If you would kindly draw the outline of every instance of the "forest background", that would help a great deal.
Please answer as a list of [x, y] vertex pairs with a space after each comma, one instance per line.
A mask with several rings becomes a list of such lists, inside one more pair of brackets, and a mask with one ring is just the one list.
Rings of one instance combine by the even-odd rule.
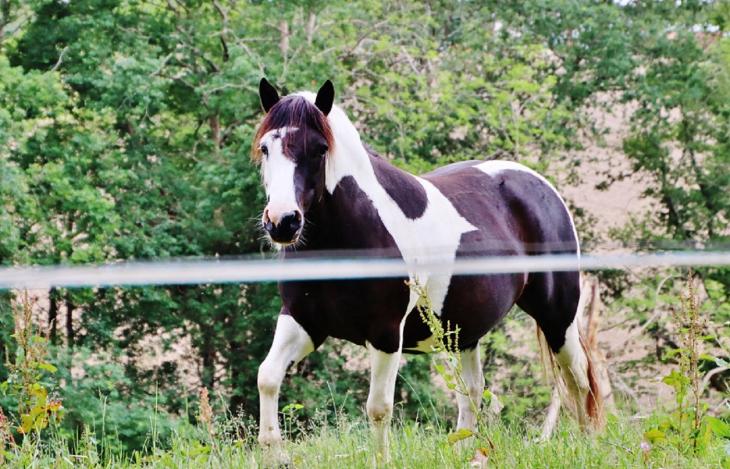
[[[255, 223], [264, 202], [257, 166], [249, 161], [250, 140], [262, 115], [256, 86], [266, 76], [284, 95], [300, 89], [316, 89], [328, 78], [335, 83], [337, 99], [361, 131], [365, 141], [400, 167], [419, 174], [453, 161], [498, 158], [523, 162], [549, 177], [561, 190], [582, 184], [587, 167], [598, 178], [591, 189], [608, 190], [619, 181], [631, 180], [641, 184], [644, 210], [622, 225], [601, 231], [596, 216], [571, 203], [585, 252], [606, 248], [608, 240], [633, 250], [728, 246], [730, 227], [730, 5], [726, 2], [528, 0], [524, 1], [388, 1], [0, 0], [0, 265], [79, 264], [195, 256], [272, 256]], [[68, 404], [61, 431], [72, 437], [102, 421], [121, 450], [141, 449], [149, 439], [153, 420], [158, 435], [170, 434], [183, 418], [194, 418], [198, 392], [207, 386], [218, 408], [254, 421], [258, 411], [257, 369], [271, 343], [279, 302], [275, 284], [63, 289], [38, 292], [37, 321], [50, 331], [54, 397]], [[639, 330], [651, 351], [609, 361], [615, 386], [631, 411], [633, 382], [678, 346], [671, 337], [671, 313], [682, 277], [676, 270], [598, 273], [607, 321], [626, 331]], [[337, 412], [361, 415], [369, 379], [358, 348], [332, 340], [301, 363], [282, 388], [281, 404], [302, 403], [301, 420]], [[530, 321], [518, 312], [485, 339], [487, 383], [506, 405], [501, 419], [539, 418], [550, 400], [550, 389], [542, 384], [535, 356], [522, 350]], [[441, 386], [433, 387], [429, 357], [411, 357], [401, 370], [397, 391], [398, 413], [405, 420], [423, 420], [432, 412], [454, 417]], [[720, 357], [728, 358], [725, 340], [730, 313], [730, 269], [710, 268], [696, 272]], [[584, 149], [605, 146], [610, 129], [596, 116], [621, 110], [624, 133], [614, 149], [620, 160], [601, 163]], [[15, 361], [13, 310], [18, 292], [0, 292], [0, 348]], [[707, 391], [720, 400], [727, 395], [727, 372], [715, 373]], [[10, 397], [0, 397], [4, 414], [14, 413]], [[0, 381], [6, 381], [9, 369], [0, 366]], [[705, 372], [718, 365], [705, 361]]]

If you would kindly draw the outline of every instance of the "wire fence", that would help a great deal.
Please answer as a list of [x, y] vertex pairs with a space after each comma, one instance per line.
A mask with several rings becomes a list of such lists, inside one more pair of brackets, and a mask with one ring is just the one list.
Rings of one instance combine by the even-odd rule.
[[589, 271], [634, 268], [730, 266], [730, 251], [693, 251], [638, 254], [615, 254], [564, 255], [464, 257], [453, 260], [435, 257], [419, 259], [417, 263], [408, 263], [401, 258], [382, 258], [333, 256], [328, 258], [256, 259], [182, 259], [159, 261], [130, 261], [99, 265], [70, 265], [43, 267], [10, 267], [0, 269], [0, 289], [37, 289], [54, 287], [65, 288], [233, 283], [245, 283], [306, 280], [330, 280], [408, 277], [409, 273], [436, 275], [480, 275], [579, 270]]

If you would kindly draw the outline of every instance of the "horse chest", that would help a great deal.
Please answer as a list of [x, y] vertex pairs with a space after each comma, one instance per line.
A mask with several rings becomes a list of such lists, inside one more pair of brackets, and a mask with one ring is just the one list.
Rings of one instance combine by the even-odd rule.
[[406, 313], [410, 295], [409, 289], [403, 279], [371, 279], [369, 280], [350, 280], [315, 282], [288, 282], [280, 285], [283, 308], [309, 333], [316, 345], [321, 344], [326, 337], [330, 336], [363, 345], [367, 342], [373, 343], [383, 336], [389, 336], [395, 331], [399, 331], [401, 322]]

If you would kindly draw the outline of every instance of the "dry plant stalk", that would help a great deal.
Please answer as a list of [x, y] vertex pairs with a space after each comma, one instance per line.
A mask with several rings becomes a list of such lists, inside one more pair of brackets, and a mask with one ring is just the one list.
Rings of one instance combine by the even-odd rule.
[[15, 363], [11, 363], [6, 356], [6, 365], [10, 376], [15, 377], [18, 394], [18, 411], [21, 415], [29, 412], [33, 385], [37, 380], [36, 376], [38, 364], [43, 362], [47, 354], [48, 343], [50, 329], [46, 330], [44, 336], [36, 335], [34, 331], [33, 317], [33, 303], [26, 292], [23, 293], [20, 314], [14, 314], [15, 331], [13, 336], [22, 355]]
[[699, 429], [701, 421], [700, 399], [701, 389], [701, 374], [699, 369], [700, 353], [699, 349], [708, 318], [700, 313], [700, 302], [692, 278], [691, 268], [687, 277], [687, 291], [680, 294], [681, 312], [673, 311], [675, 323], [683, 352], [679, 354], [680, 371], [682, 375], [689, 377], [694, 399], [694, 411], [693, 429]]
[[203, 387], [201, 391], [201, 398], [200, 402], [198, 420], [202, 423], [206, 425], [207, 429], [212, 441], [215, 442], [215, 431], [212, 424], [213, 410], [211, 404], [210, 406], [209, 393], [207, 387]]

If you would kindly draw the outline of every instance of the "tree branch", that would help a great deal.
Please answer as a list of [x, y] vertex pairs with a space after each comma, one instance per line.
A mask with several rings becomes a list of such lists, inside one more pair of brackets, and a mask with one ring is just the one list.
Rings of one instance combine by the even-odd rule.
[[60, 54], [57, 62], [51, 71], [54, 72], [58, 70], [62, 63], [64, 54], [68, 50], [68, 46], [67, 46], [65, 47], [64, 47]]
[[223, 23], [219, 39], [221, 43], [223, 50], [223, 59], [224, 63], [229, 61], [230, 57], [229, 52], [225, 38], [225, 34], [227, 30], [228, 15], [230, 8], [224, 10], [218, 1], [219, 0], [212, 0], [213, 4], [219, 13], [222, 19], [222, 23]]

